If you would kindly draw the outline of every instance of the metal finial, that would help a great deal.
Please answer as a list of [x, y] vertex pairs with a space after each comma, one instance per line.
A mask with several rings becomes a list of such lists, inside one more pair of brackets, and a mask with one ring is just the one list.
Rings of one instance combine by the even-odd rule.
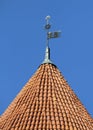
[[44, 63], [51, 63], [52, 64], [51, 60], [50, 59], [50, 51], [49, 44], [49, 40], [48, 36], [49, 30], [51, 27], [50, 23], [49, 25], [49, 19], [52, 18], [48, 15], [47, 17], [46, 15], [45, 21], [46, 19], [46, 23], [45, 28], [47, 32], [46, 47], [45, 56], [45, 58], [43, 62]]
[[48, 25], [49, 19], [52, 18], [48, 15], [47, 17], [46, 15], [45, 21], [46, 19]]
[[43, 62], [43, 65], [45, 63], [49, 63], [53, 64], [50, 59], [50, 51], [49, 44], [49, 40], [53, 38], [57, 38], [60, 37], [60, 33], [62, 33], [60, 31], [50, 32], [49, 31], [50, 27], [51, 29], [51, 25], [49, 23], [49, 19], [52, 18], [48, 15], [47, 17], [46, 15], [45, 21], [46, 19], [46, 23], [45, 28], [47, 32], [47, 38], [46, 45], [45, 58]]
[[45, 19], [46, 21], [45, 29], [50, 29], [51, 27], [50, 23], [49, 25], [49, 19], [51, 18], [48, 14], [48, 17], [47, 15]]

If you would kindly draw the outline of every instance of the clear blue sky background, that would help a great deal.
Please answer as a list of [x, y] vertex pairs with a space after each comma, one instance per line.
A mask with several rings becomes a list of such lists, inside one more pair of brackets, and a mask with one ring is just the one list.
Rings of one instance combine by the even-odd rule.
[[67, 80], [71, 87], [92, 116], [93, 118], [93, 0], [0, 0], [0, 114], [2, 114], [11, 102], [19, 92], [28, 80], [34, 73], [42, 62], [44, 58], [46, 38], [46, 34], [44, 29], [45, 21], [45, 16], [50, 15], [52, 20], [50, 21], [52, 26], [51, 30], [61, 30], [62, 34], [61, 38], [57, 39], [50, 40], [51, 56], [51, 60], [55, 63]]

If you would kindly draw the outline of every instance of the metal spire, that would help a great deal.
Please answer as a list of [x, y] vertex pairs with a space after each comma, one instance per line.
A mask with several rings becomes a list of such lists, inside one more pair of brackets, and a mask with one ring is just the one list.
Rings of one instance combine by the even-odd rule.
[[47, 33], [46, 44], [45, 58], [43, 62], [43, 65], [45, 63], [49, 63], [53, 64], [51, 60], [50, 59], [50, 52], [49, 43], [49, 39], [54, 38], [56, 38], [60, 36], [60, 31], [53, 32], [49, 32], [50, 27], [51, 29], [51, 24], [50, 26], [49, 21], [51, 17], [48, 15], [48, 17], [47, 15], [45, 19], [46, 21], [45, 29]]
[[50, 59], [50, 51], [49, 44], [49, 40], [48, 36], [49, 30], [51, 27], [51, 25], [49, 23], [50, 16], [46, 16], [45, 21], [46, 19], [46, 23], [45, 28], [47, 33], [46, 44], [46, 45], [45, 58], [43, 62], [44, 63], [52, 63], [52, 61]]

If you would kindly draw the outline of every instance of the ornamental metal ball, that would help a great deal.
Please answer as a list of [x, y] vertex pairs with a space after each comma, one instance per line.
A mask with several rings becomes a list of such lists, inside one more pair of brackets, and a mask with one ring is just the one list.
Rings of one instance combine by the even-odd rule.
[[51, 18], [49, 15], [48, 16], [47, 15], [45, 19], [48, 20]]

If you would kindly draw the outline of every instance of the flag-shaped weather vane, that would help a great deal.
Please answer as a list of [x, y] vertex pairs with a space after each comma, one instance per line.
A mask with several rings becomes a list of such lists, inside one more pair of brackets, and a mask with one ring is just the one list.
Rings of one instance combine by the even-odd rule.
[[49, 47], [49, 39], [53, 38], [57, 38], [60, 37], [61, 33], [61, 31], [57, 31], [51, 32], [48, 30], [51, 28], [51, 24], [50, 26], [49, 21], [51, 17], [48, 15], [47, 17], [46, 15], [45, 21], [46, 19], [46, 23], [45, 28], [47, 32], [47, 44]]
[[49, 39], [56, 38], [60, 37], [61, 33], [61, 31], [57, 31], [51, 32], [49, 31], [51, 27], [51, 24], [50, 26], [49, 21], [51, 17], [48, 15], [47, 17], [46, 15], [45, 21], [46, 19], [46, 23], [45, 28], [47, 32], [47, 38], [46, 47], [45, 58], [43, 63], [52, 63], [53, 64], [50, 59], [50, 52], [49, 43]]

